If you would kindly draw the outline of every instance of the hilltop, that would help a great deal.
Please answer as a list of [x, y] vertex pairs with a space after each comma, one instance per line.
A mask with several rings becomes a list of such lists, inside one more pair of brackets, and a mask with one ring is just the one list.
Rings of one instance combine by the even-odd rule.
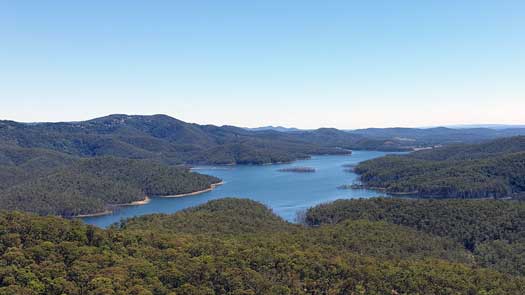
[[[259, 203], [241, 199], [222, 199], [169, 215], [159, 214], [133, 218], [106, 230], [56, 217], [42, 217], [15, 212], [0, 213], [0, 224], [2, 228], [0, 255], [0, 294], [144, 294], [373, 294], [523, 294], [525, 282], [521, 274], [523, 269], [519, 259], [519, 247], [512, 252], [497, 252], [500, 241], [490, 240], [474, 254], [457, 241], [454, 234], [441, 236], [428, 229], [419, 230], [411, 223], [397, 224], [393, 218], [383, 221], [347, 218], [336, 223], [310, 227], [287, 223]], [[516, 214], [506, 214], [501, 216], [491, 215], [486, 224], [494, 220], [503, 224], [514, 221]], [[461, 227], [455, 226], [452, 234], [464, 230], [482, 238], [485, 227], [478, 234], [465, 222]], [[331, 212], [323, 209], [312, 211], [320, 221], [330, 217]], [[523, 212], [523, 206], [514, 207], [510, 202], [502, 213]], [[489, 259], [495, 252], [508, 264], [492, 264]], [[519, 237], [523, 235], [523, 227], [517, 227], [509, 231], [508, 236]], [[464, 203], [461, 211], [476, 210], [478, 204]], [[429, 224], [439, 223], [442, 217], [429, 214]], [[499, 207], [497, 203], [487, 203], [483, 208], [489, 212]]]
[[[85, 121], [50, 123], [22, 123], [11, 121], [0, 121], [0, 208], [66, 216], [97, 213], [109, 210], [114, 206], [143, 200], [148, 196], [189, 193], [206, 189], [221, 180], [188, 171], [183, 165], [208, 164], [262, 164], [284, 162], [307, 158], [314, 154], [351, 154], [351, 149], [389, 150], [393, 151], [406, 150], [438, 144], [446, 147], [416, 153], [406, 157], [390, 157], [364, 163], [356, 171], [362, 174], [362, 179], [372, 186], [384, 187], [390, 192], [411, 192], [417, 190], [420, 194], [470, 197], [503, 196], [522, 191], [523, 185], [514, 173], [519, 166], [507, 165], [519, 160], [524, 156], [513, 152], [523, 149], [523, 145], [512, 144], [514, 139], [502, 139], [494, 143], [486, 143], [479, 152], [477, 146], [461, 147], [461, 152], [453, 143], [460, 139], [466, 142], [483, 142], [488, 138], [502, 136], [519, 130], [493, 130], [487, 133], [484, 129], [455, 130], [446, 128], [421, 129], [394, 128], [358, 130], [350, 132], [329, 128], [281, 132], [273, 130], [252, 131], [232, 126], [201, 125], [189, 123], [164, 115], [144, 116], [117, 114]], [[404, 163], [409, 165], [417, 179], [408, 174], [405, 182], [392, 182], [387, 175], [375, 176], [375, 172], [384, 162], [400, 167]], [[442, 178], [432, 175], [420, 181], [426, 175], [430, 175], [436, 168], [458, 160], [467, 161], [463, 167], [469, 171], [459, 171], [461, 177], [448, 178], [446, 183], [437, 185], [433, 182]], [[493, 158], [480, 160], [458, 158], [461, 154]], [[494, 148], [507, 147], [498, 152], [497, 160]], [[495, 179], [489, 173], [499, 173]], [[143, 179], [148, 179], [149, 188]], [[438, 164], [437, 158], [444, 158]]]
[[452, 145], [434, 149], [415, 152], [407, 155], [392, 155], [363, 162], [355, 168], [355, 172], [360, 174], [360, 178], [365, 186], [385, 189], [389, 193], [409, 194], [424, 197], [495, 198], [510, 197], [514, 196], [519, 198], [525, 191], [525, 136], [498, 139], [484, 143], [467, 145]]
[[81, 157], [112, 156], [139, 159], [152, 159], [172, 164], [177, 163], [200, 164], [259, 164], [291, 161], [308, 157], [313, 154], [344, 154], [346, 149], [359, 149], [393, 151], [411, 150], [418, 147], [458, 143], [474, 143], [496, 138], [525, 133], [525, 129], [494, 130], [490, 129], [463, 129], [459, 130], [447, 128], [417, 129], [411, 128], [377, 128], [347, 131], [330, 128], [322, 128], [314, 130], [291, 130], [284, 132], [273, 130], [254, 131], [231, 126], [200, 125], [186, 122], [164, 115], [141, 116], [135, 115], [116, 114], [85, 121], [50, 123], [20, 123], [12, 121], [0, 121], [0, 139], [3, 144], [20, 147], [45, 149]]

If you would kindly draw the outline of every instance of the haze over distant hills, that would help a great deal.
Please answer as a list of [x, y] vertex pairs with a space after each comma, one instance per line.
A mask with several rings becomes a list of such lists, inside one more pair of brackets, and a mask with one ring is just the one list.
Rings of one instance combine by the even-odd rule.
[[[4, 234], [0, 236], [4, 253], [0, 258], [6, 278], [0, 286], [0, 294], [169, 294], [258, 294], [312, 294], [316, 293], [359, 294], [439, 294], [443, 291], [461, 294], [523, 294], [524, 203], [515, 201], [421, 201], [389, 198], [382, 199], [343, 201], [311, 208], [304, 215], [305, 226], [285, 222], [262, 205], [248, 200], [228, 199], [218, 200], [171, 215], [157, 214], [129, 219], [104, 230], [54, 217], [41, 217], [18, 212], [2, 212], [0, 218]], [[207, 190], [220, 182], [218, 178], [192, 172], [177, 164], [263, 164], [294, 160], [316, 154], [348, 154], [350, 149], [389, 150], [410, 150], [431, 145], [450, 145], [426, 151], [368, 161], [354, 169], [393, 192], [419, 190], [424, 193], [445, 192], [447, 197], [507, 197], [524, 191], [523, 172], [525, 137], [497, 138], [524, 133], [525, 129], [375, 128], [347, 131], [330, 128], [288, 131], [266, 130], [254, 131], [236, 127], [190, 124], [165, 115], [143, 116], [111, 115], [86, 121], [57, 123], [21, 123], [0, 120], [0, 209], [50, 215], [73, 216], [102, 213], [124, 204], [145, 204], [150, 196], [163, 196]], [[361, 171], [369, 164], [378, 163], [369, 171]], [[249, 290], [234, 293], [224, 290]]]
[[[303, 130], [281, 127], [267, 127], [248, 129], [231, 126], [200, 125], [186, 122], [164, 115], [150, 116], [115, 114], [85, 121], [49, 123], [20, 123], [12, 121], [0, 121], [0, 192], [3, 198], [1, 208], [15, 209], [64, 215], [88, 214], [102, 211], [109, 205], [139, 201], [149, 194], [169, 194], [184, 193], [205, 189], [220, 180], [190, 173], [184, 169], [174, 169], [169, 166], [183, 164], [260, 164], [288, 162], [318, 154], [349, 154], [353, 150], [407, 151], [425, 147], [463, 143], [478, 143], [499, 138], [525, 134], [525, 128], [492, 129], [488, 128], [474, 128], [456, 129], [441, 127], [424, 129], [412, 128], [372, 128], [347, 131], [330, 128], [321, 128], [314, 130]], [[151, 178], [159, 180], [153, 187], [149, 185]], [[113, 163], [117, 170], [111, 170], [108, 163]], [[78, 178], [88, 185], [77, 185]], [[42, 200], [47, 200], [38, 206], [32, 206]]]
[[366, 186], [385, 189], [388, 193], [407, 194], [424, 198], [434, 197], [445, 198], [507, 198], [513, 196], [522, 198], [525, 191], [525, 135], [507, 138], [501, 138], [479, 144], [445, 146], [437, 149], [420, 151], [404, 155], [392, 155], [371, 160], [360, 163], [355, 169]]
[[265, 127], [257, 131], [231, 126], [202, 125], [184, 122], [166, 115], [156, 115], [148, 116], [116, 114], [85, 121], [50, 123], [20, 123], [12, 121], [0, 121], [0, 139], [4, 145], [21, 148], [39, 148], [81, 157], [112, 156], [137, 159], [153, 159], [167, 163], [248, 164], [258, 164], [290, 161], [307, 157], [313, 154], [340, 154], [349, 149], [400, 151], [435, 145], [462, 143], [474, 143], [498, 138], [525, 134], [525, 128], [498, 129], [480, 128], [456, 129], [441, 127], [424, 129], [412, 128], [373, 128], [345, 131], [332, 128], [322, 128], [314, 130], [296, 130], [291, 128]]
[[[186, 122], [164, 115], [141, 116], [136, 115], [116, 114], [85, 121], [48, 123], [20, 123], [12, 121], [0, 121], [0, 192], [3, 197], [0, 208], [25, 210], [47, 214], [72, 215], [99, 212], [111, 205], [143, 200], [145, 195], [185, 193], [205, 189], [220, 180], [190, 173], [184, 169], [173, 169], [170, 165], [187, 164], [261, 164], [285, 162], [306, 158], [315, 154], [348, 154], [353, 150], [407, 151], [430, 146], [464, 143], [477, 143], [497, 138], [525, 134], [525, 128], [503, 129], [473, 128], [467, 129], [454, 129], [442, 127], [425, 129], [409, 128], [372, 128], [349, 131], [327, 128], [308, 130], [280, 127], [267, 127], [248, 129], [231, 126], [200, 125]], [[153, 186], [146, 179], [158, 179]], [[82, 179], [83, 185], [77, 185], [78, 179]], [[111, 162], [116, 167], [107, 167]]]
[[262, 127], [249, 128], [245, 128], [246, 130], [255, 131], [270, 131], [287, 132], [306, 131], [306, 129], [300, 129], [291, 127], [291, 128], [280, 126], [264, 126]]
[[448, 125], [444, 127], [459, 129], [481, 128], [495, 129], [497, 130], [500, 129], [508, 129], [525, 128], [525, 124], [473, 124], [460, 124], [458, 125]]
[[525, 128], [494, 129], [488, 128], [467, 128], [459, 129], [444, 127], [435, 127], [433, 128], [372, 128], [355, 130], [350, 132], [352, 134], [364, 136], [371, 139], [391, 139], [403, 142], [412, 142], [418, 145], [455, 144], [460, 143], [476, 143], [497, 138], [521, 135], [525, 135]]
[[[484, 136], [488, 138], [495, 138], [503, 136], [511, 136], [524, 134], [525, 125], [489, 124], [462, 124], [458, 125], [433, 126], [425, 127], [395, 127], [375, 128], [353, 129], [340, 129], [341, 131], [368, 136], [382, 138], [390, 138], [404, 136], [413, 136], [417, 134], [416, 138], [425, 135], [432, 136], [437, 134], [444, 135], [453, 135], [457, 137], [459, 135], [464, 135], [466, 136], [465, 140], [470, 140], [470, 137], [479, 137], [481, 133], [486, 133]], [[311, 129], [301, 129], [292, 127], [272, 126], [262, 126], [264, 127], [249, 128], [245, 128], [246, 130], [255, 131], [270, 131], [287, 132], [314, 131]], [[499, 132], [493, 132], [493, 130], [497, 130]], [[428, 130], [428, 132], [422, 131], [423, 130]]]

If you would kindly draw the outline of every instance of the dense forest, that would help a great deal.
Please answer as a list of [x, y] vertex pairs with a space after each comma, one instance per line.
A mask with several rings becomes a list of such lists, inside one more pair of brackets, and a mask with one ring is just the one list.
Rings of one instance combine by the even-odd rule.
[[525, 203], [517, 201], [503, 200], [462, 200], [454, 199], [444, 200], [440, 199], [428, 200], [421, 199], [375, 198], [376, 199], [342, 200], [312, 208], [305, 214], [305, 223], [310, 226], [331, 225], [340, 224], [351, 221], [364, 220], [375, 222], [383, 222], [412, 228], [418, 231], [445, 238], [457, 242], [473, 255], [476, 264], [485, 267], [495, 269], [502, 272], [516, 275], [525, 276]]
[[144, 116], [110, 115], [110, 116], [79, 122], [25, 124], [9, 121], [0, 121], [0, 141], [6, 144], [26, 148], [39, 148], [81, 157], [110, 156], [139, 159], [150, 159], [171, 164], [189, 163], [224, 164], [258, 164], [290, 161], [307, 157], [312, 154], [345, 154], [350, 152], [345, 149], [367, 139], [336, 130], [319, 130], [313, 133], [289, 135], [281, 132], [253, 132], [238, 127], [190, 124], [164, 115]]
[[[435, 129], [422, 130], [398, 128], [361, 130], [350, 132], [327, 128], [308, 131], [279, 132], [272, 130], [252, 131], [237, 127], [190, 124], [164, 115], [144, 116], [112, 115], [87, 121], [55, 123], [21, 123], [0, 120], [0, 209], [20, 210], [44, 214], [70, 216], [102, 212], [116, 205], [142, 200], [145, 196], [187, 193], [207, 188], [218, 179], [189, 172], [179, 164], [259, 164], [291, 161], [308, 157], [313, 154], [350, 154], [352, 149], [407, 150], [430, 143], [428, 139], [430, 135], [438, 133], [442, 136], [441, 143], [454, 142], [460, 131]], [[504, 135], [513, 130], [483, 133], [478, 130], [460, 132], [469, 142]], [[493, 186], [496, 194], [507, 194], [507, 188], [481, 179], [480, 184]], [[400, 138], [412, 134], [415, 139]]]
[[383, 140], [384, 139], [391, 139], [400, 142], [405, 142], [405, 145], [410, 145], [411, 141], [414, 146], [431, 146], [457, 144], [470, 144], [483, 142], [499, 138], [525, 135], [523, 127], [514, 127], [510, 126], [509, 128], [496, 129], [486, 128], [448, 128], [444, 127], [426, 128], [373, 128], [361, 129], [352, 131], [352, 134], [364, 136], [369, 139]]
[[258, 164], [290, 161], [307, 157], [312, 154], [334, 154], [349, 153], [348, 149], [363, 149], [393, 151], [411, 150], [415, 148], [443, 144], [479, 142], [485, 140], [514, 135], [525, 134], [525, 128], [497, 130], [487, 129], [463, 129], [435, 128], [425, 129], [403, 128], [367, 129], [346, 131], [329, 128], [322, 128], [315, 130], [296, 130], [292, 132], [281, 132], [273, 130], [254, 131], [231, 126], [202, 125], [187, 123], [165, 115], [141, 116], [119, 115], [112, 115], [81, 122], [37, 123], [28, 124], [9, 121], [0, 121], [0, 142], [18, 147], [47, 149], [81, 157], [102, 156], [111, 156], [129, 158], [152, 159], [168, 163], [245, 164]]
[[169, 165], [149, 160], [139, 160], [110, 157], [100, 157], [80, 158], [49, 150], [14, 147], [10, 146], [0, 146], [0, 209], [29, 211], [45, 215], [51, 214], [55, 215], [70, 216], [102, 212], [113, 206], [143, 200], [147, 196], [172, 195], [192, 192], [209, 188], [211, 184], [221, 182], [217, 178], [191, 172], [185, 167]]
[[389, 193], [408, 194], [420, 197], [498, 198], [507, 197], [522, 197], [525, 190], [525, 136], [499, 139], [485, 143], [468, 145], [452, 145], [434, 149], [415, 152], [407, 155], [392, 155], [363, 162], [358, 165], [355, 169], [364, 185], [368, 187], [384, 189]]
[[[525, 279], [512, 269], [486, 263], [463, 246], [454, 236], [440, 235], [426, 229], [418, 229], [410, 224], [395, 224], [394, 218], [378, 221], [365, 217], [366, 212], [356, 220], [350, 215], [339, 214], [338, 222], [333, 222], [330, 208], [312, 209], [321, 226], [309, 227], [285, 222], [262, 205], [252, 201], [239, 199], [224, 199], [215, 201], [171, 215], [160, 214], [134, 218], [104, 230], [81, 223], [56, 217], [44, 217], [14, 212], [0, 214], [0, 294], [142, 294], [382, 294], [525, 294]], [[512, 222], [515, 218], [509, 213], [514, 203], [507, 203], [497, 220]], [[494, 211], [500, 210], [499, 203], [489, 202], [484, 205], [465, 202], [461, 208], [486, 206]], [[458, 223], [454, 230], [472, 231], [467, 223]], [[433, 218], [444, 219], [437, 215], [428, 215], [428, 223], [440, 224]], [[515, 227], [515, 236], [522, 235], [523, 227]]]

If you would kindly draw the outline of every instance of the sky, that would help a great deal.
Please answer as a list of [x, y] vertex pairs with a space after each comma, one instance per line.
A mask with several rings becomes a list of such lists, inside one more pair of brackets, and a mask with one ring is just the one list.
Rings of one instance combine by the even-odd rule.
[[370, 127], [421, 126], [492, 123], [505, 124], [525, 124], [525, 1], [448, 0], [350, 1], [272, 1], [48, 1], [0, 0], [0, 118], [25, 122], [48, 121], [78, 121], [115, 113], [138, 114], [166, 114], [189, 122], [250, 127], [273, 125], [304, 128], [333, 127], [345, 129]]

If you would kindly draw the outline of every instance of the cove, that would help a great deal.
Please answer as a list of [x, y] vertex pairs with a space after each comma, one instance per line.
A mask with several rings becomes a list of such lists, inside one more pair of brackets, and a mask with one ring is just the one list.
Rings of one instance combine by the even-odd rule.
[[[385, 195], [379, 192], [365, 189], [338, 189], [340, 185], [351, 184], [359, 177], [354, 173], [345, 171], [344, 164], [356, 164], [362, 161], [386, 155], [386, 152], [370, 151], [353, 151], [352, 155], [322, 156], [314, 156], [310, 159], [296, 161], [292, 163], [257, 166], [253, 165], [221, 166], [201, 166], [193, 168], [195, 172], [217, 176], [225, 182], [213, 190], [201, 194], [174, 198], [153, 197], [150, 202], [144, 205], [123, 207], [114, 210], [112, 214], [101, 216], [96, 216], [81, 218], [84, 222], [101, 227], [106, 227], [123, 219], [147, 214], [160, 213], [171, 213], [204, 203], [210, 200], [228, 197], [248, 198], [262, 203], [271, 208], [276, 214], [289, 221], [294, 222], [298, 213], [318, 204], [332, 201], [338, 199], [365, 198]], [[280, 170], [292, 167], [310, 167], [316, 170], [312, 173], [284, 172]]]

